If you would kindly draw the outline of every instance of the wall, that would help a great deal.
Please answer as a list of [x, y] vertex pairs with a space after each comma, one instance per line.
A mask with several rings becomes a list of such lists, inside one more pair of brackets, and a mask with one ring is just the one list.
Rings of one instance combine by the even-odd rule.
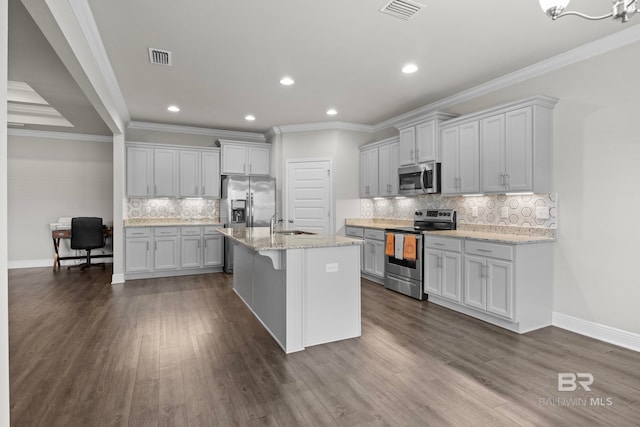
[[[53, 252], [49, 224], [57, 221], [59, 217], [88, 216], [101, 216], [106, 224], [113, 224], [113, 156], [112, 143], [86, 141], [51, 139], [40, 137], [10, 135], [8, 141], [8, 219], [9, 263], [12, 268], [28, 266], [52, 266]], [[61, 243], [61, 248], [68, 254], [68, 240]], [[105, 253], [112, 250], [107, 247]]]
[[373, 135], [368, 133], [340, 130], [322, 130], [324, 131], [300, 132], [294, 132], [282, 134], [273, 141], [275, 152], [281, 155], [281, 162], [275, 162], [277, 170], [273, 171], [278, 189], [278, 197], [277, 204], [279, 212], [284, 212], [284, 197], [283, 190], [285, 186], [284, 179], [287, 160], [319, 158], [317, 159], [331, 159], [332, 163], [333, 184], [332, 195], [335, 202], [334, 211], [335, 229], [336, 233], [344, 234], [344, 218], [360, 217], [359, 180], [359, 147], [364, 144], [373, 141]]
[[554, 124], [555, 188], [562, 200], [562, 224], [558, 231], [558, 242], [556, 251], [555, 294], [555, 312], [638, 334], [640, 330], [638, 302], [640, 298], [640, 277], [635, 269], [638, 261], [637, 238], [640, 234], [640, 223], [633, 219], [640, 210], [640, 199], [637, 195], [640, 176], [638, 172], [640, 163], [640, 131], [637, 112], [640, 90], [629, 84], [630, 92], [612, 92], [590, 102], [568, 99], [561, 100], [554, 110]]

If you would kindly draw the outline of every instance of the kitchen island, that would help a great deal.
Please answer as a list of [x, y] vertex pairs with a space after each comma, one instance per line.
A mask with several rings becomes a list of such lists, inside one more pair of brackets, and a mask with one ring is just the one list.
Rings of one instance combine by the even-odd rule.
[[360, 285], [360, 240], [333, 235], [271, 233], [269, 227], [250, 228], [218, 228], [218, 232], [234, 242], [234, 291], [243, 301], [286, 353], [302, 351], [305, 347], [361, 336]]

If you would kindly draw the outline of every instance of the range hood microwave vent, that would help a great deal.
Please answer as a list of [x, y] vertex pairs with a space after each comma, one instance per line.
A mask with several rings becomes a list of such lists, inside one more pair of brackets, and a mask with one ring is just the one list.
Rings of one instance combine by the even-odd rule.
[[418, 12], [426, 6], [411, 0], [391, 0], [384, 5], [379, 11], [386, 14], [405, 20], [409, 20]]
[[170, 51], [162, 50], [161, 49], [149, 48], [149, 61], [153, 64], [171, 66], [171, 57], [172, 55]]

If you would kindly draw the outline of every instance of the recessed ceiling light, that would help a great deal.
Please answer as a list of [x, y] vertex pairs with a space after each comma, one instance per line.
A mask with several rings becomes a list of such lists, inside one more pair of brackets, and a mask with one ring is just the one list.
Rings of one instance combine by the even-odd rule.
[[175, 112], [179, 112], [180, 110], [180, 108], [174, 105], [172, 105], [168, 107], [168, 111]]
[[291, 77], [285, 76], [280, 81], [281, 84], [286, 86], [294, 84], [294, 80]]
[[250, 121], [255, 121], [255, 116], [251, 115], [247, 115], [246, 117], [245, 115], [245, 120]]
[[406, 74], [410, 74], [415, 72], [419, 69], [418, 68], [415, 64], [407, 64], [402, 68], [402, 72]]
[[326, 114], [329, 115], [335, 115], [337, 114], [337, 110], [332, 108], [328, 110], [327, 110]]

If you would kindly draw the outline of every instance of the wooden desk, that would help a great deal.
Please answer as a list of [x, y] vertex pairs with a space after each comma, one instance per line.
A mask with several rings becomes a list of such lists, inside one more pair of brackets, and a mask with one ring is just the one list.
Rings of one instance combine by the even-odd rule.
[[[55, 254], [54, 255], [53, 270], [61, 268], [60, 262], [61, 260], [84, 259], [87, 257], [85, 256], [69, 256], [61, 257], [59, 254], [59, 249], [60, 239], [71, 239], [71, 232], [70, 228], [65, 230], [52, 230], [52, 237]], [[113, 228], [104, 228], [103, 233], [105, 237], [112, 237], [113, 233]], [[100, 254], [96, 255], [92, 255], [91, 258], [99, 258], [112, 257], [114, 254]]]

